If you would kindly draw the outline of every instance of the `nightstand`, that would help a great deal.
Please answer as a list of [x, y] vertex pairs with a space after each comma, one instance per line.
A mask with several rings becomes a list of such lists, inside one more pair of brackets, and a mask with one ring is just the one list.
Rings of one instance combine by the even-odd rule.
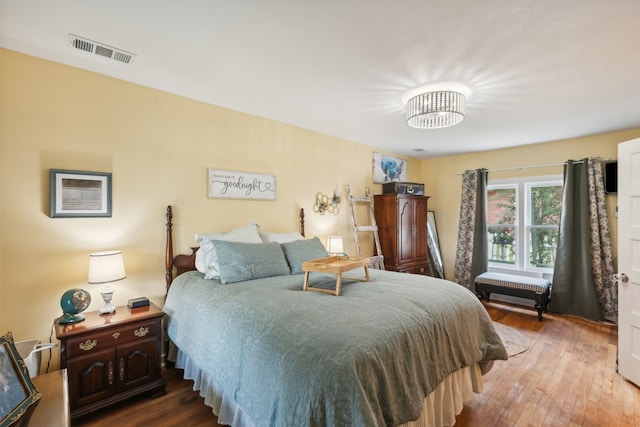
[[31, 378], [33, 383], [41, 394], [41, 398], [34, 406], [31, 413], [27, 415], [26, 424], [17, 423], [16, 426], [25, 426], [70, 427], [70, 420], [68, 394], [67, 371], [63, 369]]
[[149, 390], [154, 397], [165, 394], [165, 381], [161, 375], [161, 354], [162, 320], [164, 313], [156, 306], [150, 303], [150, 306], [133, 309], [123, 306], [118, 306], [113, 314], [100, 315], [99, 311], [86, 312], [84, 321], [73, 324], [56, 325], [56, 336], [61, 342], [60, 367], [67, 368], [71, 417], [75, 418]]

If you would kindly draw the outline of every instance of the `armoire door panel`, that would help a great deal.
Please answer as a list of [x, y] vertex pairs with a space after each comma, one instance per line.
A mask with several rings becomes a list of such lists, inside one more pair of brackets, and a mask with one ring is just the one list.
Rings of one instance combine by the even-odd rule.
[[399, 219], [398, 236], [399, 234], [398, 254], [399, 261], [411, 261], [414, 257], [414, 243], [415, 237], [414, 210], [413, 205], [410, 201], [404, 200], [399, 201]]

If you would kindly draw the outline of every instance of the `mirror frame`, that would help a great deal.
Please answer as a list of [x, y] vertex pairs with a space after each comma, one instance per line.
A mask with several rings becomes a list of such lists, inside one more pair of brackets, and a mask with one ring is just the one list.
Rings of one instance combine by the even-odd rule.
[[429, 250], [430, 266], [430, 275], [438, 278], [445, 279], [444, 268], [440, 247], [435, 215], [434, 211], [429, 210], [427, 213], [427, 241]]

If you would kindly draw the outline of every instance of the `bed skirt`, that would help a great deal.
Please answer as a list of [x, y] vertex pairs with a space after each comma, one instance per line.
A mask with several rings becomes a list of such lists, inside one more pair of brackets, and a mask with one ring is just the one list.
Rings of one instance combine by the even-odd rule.
[[[462, 410], [464, 404], [472, 399], [474, 394], [482, 392], [483, 386], [482, 374], [477, 363], [451, 374], [431, 393], [424, 400], [422, 413], [418, 419], [401, 425], [401, 427], [437, 427], [454, 426], [455, 418]], [[173, 353], [169, 360], [175, 360], [176, 367], [184, 370], [184, 378], [195, 381], [193, 387], [204, 399], [204, 403], [212, 409], [213, 413], [217, 415], [219, 424], [229, 425], [233, 427], [255, 427], [253, 423], [231, 396], [219, 389], [215, 382], [207, 373], [203, 371], [183, 352], [172, 345], [169, 353]]]

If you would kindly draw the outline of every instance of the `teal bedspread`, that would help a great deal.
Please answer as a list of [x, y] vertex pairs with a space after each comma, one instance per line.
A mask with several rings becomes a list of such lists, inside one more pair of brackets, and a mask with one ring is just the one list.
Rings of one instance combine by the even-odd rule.
[[[429, 277], [375, 270], [371, 270], [371, 282], [343, 281], [342, 296], [302, 291], [303, 275], [279, 276], [224, 285], [214, 280], [205, 280], [199, 272], [185, 273], [174, 280], [165, 303], [168, 337], [202, 369], [210, 374], [226, 395], [232, 396], [256, 426], [392, 426], [416, 419], [420, 413], [424, 397], [452, 372], [478, 362], [484, 374], [490, 369], [494, 360], [507, 358], [506, 352], [484, 307], [470, 291], [454, 283]], [[312, 273], [311, 284], [331, 285], [330, 276]]]

